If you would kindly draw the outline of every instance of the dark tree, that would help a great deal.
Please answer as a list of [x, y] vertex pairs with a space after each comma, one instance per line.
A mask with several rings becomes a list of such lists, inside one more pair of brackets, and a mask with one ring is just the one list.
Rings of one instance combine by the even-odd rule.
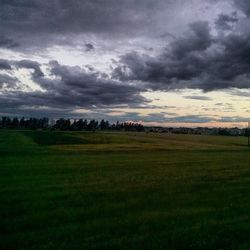
[[18, 118], [15, 117], [12, 121], [11, 123], [11, 127], [14, 128], [19, 128], [19, 122]]
[[103, 130], [109, 129], [109, 122], [104, 120], [101, 120], [100, 124], [99, 125], [100, 129]]
[[91, 131], [95, 131], [97, 129], [98, 125], [98, 121], [92, 120], [88, 123], [87, 128], [87, 130]]
[[64, 130], [81, 131], [83, 130], [94, 131], [98, 129], [102, 130], [106, 130], [111, 129], [109, 130], [128, 131], [137, 131], [139, 132], [144, 131], [144, 127], [140, 123], [126, 122], [121, 122], [117, 121], [115, 124], [110, 125], [109, 121], [102, 119], [100, 123], [94, 119], [89, 121], [81, 119], [75, 120], [72, 122], [68, 119], [61, 118], [55, 121], [54, 125], [49, 126], [49, 119], [45, 117], [43, 118], [30, 118], [26, 119], [23, 117], [20, 119], [16, 118], [10, 119], [12, 118], [4, 116], [0, 120], [0, 128], [24, 129], [33, 129], [31, 130], [40, 129], [49, 129], [47, 128], [53, 129]]

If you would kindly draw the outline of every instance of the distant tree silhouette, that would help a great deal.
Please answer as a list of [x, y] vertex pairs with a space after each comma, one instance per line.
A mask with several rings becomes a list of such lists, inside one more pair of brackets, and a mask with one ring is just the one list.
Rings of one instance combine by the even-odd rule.
[[55, 129], [64, 130], [70, 130], [71, 126], [71, 123], [69, 119], [59, 118], [61, 119], [57, 120], [54, 126]]
[[87, 124], [87, 130], [91, 131], [95, 131], [98, 127], [98, 121], [92, 120]]
[[105, 130], [109, 129], [110, 126], [108, 121], [103, 120], [102, 119], [99, 125], [99, 126], [101, 130]]
[[11, 124], [11, 119], [8, 117], [2, 117], [1, 127], [2, 126], [4, 128], [10, 128]]
[[11, 127], [14, 128], [19, 128], [19, 122], [18, 118], [15, 117], [12, 121], [11, 123]]
[[20, 128], [25, 128], [25, 123], [26, 125], [25, 120], [25, 119], [23, 116], [20, 120], [19, 124]]
[[80, 130], [84, 130], [86, 126], [83, 120], [84, 119], [80, 119], [76, 122], [76, 126], [77, 130], [82, 131]]
[[61, 118], [56, 120], [54, 125], [49, 126], [49, 119], [45, 117], [43, 118], [36, 118], [32, 117], [27, 119], [23, 117], [19, 119], [16, 117], [12, 118], [5, 116], [0, 119], [0, 128], [15, 129], [46, 129], [50, 128], [51, 129], [62, 130], [81, 131], [85, 130], [89, 131], [104, 130], [130, 131], [140, 131], [138, 132], [144, 131], [144, 126], [138, 123], [128, 122], [121, 122], [117, 121], [117, 122], [110, 125], [109, 121], [102, 119], [99, 124], [98, 120], [93, 119], [88, 122], [87, 120], [80, 119], [72, 121], [68, 119]]

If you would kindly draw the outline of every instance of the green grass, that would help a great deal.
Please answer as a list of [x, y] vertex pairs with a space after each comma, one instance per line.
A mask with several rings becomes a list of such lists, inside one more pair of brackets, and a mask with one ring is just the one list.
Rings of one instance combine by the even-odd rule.
[[128, 133], [57, 132], [43, 131], [7, 131], [1, 130], [0, 135], [0, 250], [31, 249], [175, 249], [250, 249], [250, 150], [246, 145], [246, 137], [232, 137]]

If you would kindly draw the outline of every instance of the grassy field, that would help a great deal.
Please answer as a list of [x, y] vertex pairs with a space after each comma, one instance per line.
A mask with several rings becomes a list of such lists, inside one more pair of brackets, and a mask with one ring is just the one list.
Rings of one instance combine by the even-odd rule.
[[54, 132], [32, 131], [1, 131], [0, 136], [0, 250], [31, 249], [69, 249], [229, 249], [250, 249], [250, 150], [246, 145], [246, 138], [237, 137], [204, 136], [130, 133]]

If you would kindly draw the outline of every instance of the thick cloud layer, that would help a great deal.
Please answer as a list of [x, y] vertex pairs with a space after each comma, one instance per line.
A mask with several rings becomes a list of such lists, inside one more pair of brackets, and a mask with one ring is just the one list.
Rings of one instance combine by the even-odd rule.
[[250, 16], [250, 2], [247, 0], [234, 0], [235, 6], [248, 16]]
[[132, 27], [145, 20], [149, 13], [152, 13], [153, 10], [164, 4], [164, 1], [156, 1], [156, 3], [149, 0], [129, 0], [125, 1], [117, 0], [87, 0], [83, 1], [77, 0], [71, 2], [62, 0], [52, 0], [48, 2], [41, 0], [35, 0], [9, 1], [1, 0], [1, 22], [5, 28], [18, 30], [17, 28], [25, 32], [53, 32], [64, 33], [65, 31], [76, 32], [95, 32], [108, 32], [120, 29], [123, 31], [128, 27]]
[[33, 70], [32, 76], [34, 77], [32, 78], [37, 78], [45, 76], [44, 75], [40, 68], [40, 64], [37, 62], [29, 60], [20, 60], [22, 61], [18, 61], [16, 64], [18, 68], [22, 68], [31, 69]]
[[[195, 88], [207, 91], [229, 88], [250, 88], [250, 82], [249, 73], [250, 65], [250, 30], [242, 30], [240, 26], [237, 26], [228, 33], [219, 31], [217, 34], [213, 34], [207, 22], [199, 21], [190, 24], [189, 32], [175, 39], [157, 56], [151, 56], [134, 52], [129, 53], [122, 56], [120, 61], [121, 65], [116, 68], [113, 73], [113, 78], [118, 78], [124, 81], [141, 81], [149, 83], [149, 88], [163, 90], [189, 88]], [[219, 16], [216, 23], [225, 30], [229, 29], [229, 23], [234, 23], [238, 20], [233, 12], [231, 16]]]
[[[195, 19], [195, 15], [202, 16], [203, 12], [208, 10], [207, 5], [212, 6], [211, 0], [192, 0], [188, 1], [180, 0], [158, 0], [154, 1], [150, 0], [79, 0], [70, 1], [60, 0], [52, 0], [48, 1], [40, 0], [24, 0], [20, 1], [16, 0], [0, 0], [0, 21], [1, 25], [0, 34], [0, 48], [6, 48], [20, 51], [25, 48], [28, 51], [34, 52], [34, 48], [38, 49], [50, 47], [54, 45], [63, 45], [68, 44], [81, 43], [81, 38], [77, 37], [78, 35], [89, 36], [100, 39], [104, 37], [112, 41], [114, 39], [135, 39], [143, 37], [149, 39], [154, 39], [158, 36], [171, 33], [173, 31], [181, 32], [188, 23]], [[83, 40], [83, 46], [87, 43]]]
[[6, 89], [10, 88], [14, 89], [16, 86], [18, 82], [18, 79], [14, 77], [10, 76], [6, 74], [0, 74], [0, 90], [6, 88]]
[[11, 70], [11, 67], [8, 61], [9, 60], [6, 60], [0, 59], [0, 70], [4, 69], [5, 70]]
[[[2, 95], [0, 95], [0, 108], [20, 108], [24, 106], [31, 107], [43, 107], [65, 109], [108, 107], [107, 106], [111, 107], [117, 105], [132, 105], [145, 103], [147, 100], [140, 95], [141, 89], [137, 87], [125, 84], [115, 80], [111, 80], [107, 75], [93, 70], [91, 71], [77, 66], [73, 67], [60, 65], [57, 61], [51, 61], [48, 66], [51, 75], [47, 76], [41, 71], [39, 63], [32, 61], [22, 60], [20, 61], [12, 61], [12, 64], [15, 65], [19, 68], [24, 68], [33, 69], [32, 80], [39, 85], [42, 90], [32, 91], [24, 91], [21, 89], [13, 89], [10, 91], [3, 91]], [[9, 86], [18, 84], [18, 80], [3, 73], [0, 77], [0, 86], [7, 85]]]
[[[143, 97], [146, 92], [159, 91], [163, 92], [187, 89], [198, 89], [205, 92], [229, 89], [250, 89], [250, 2], [246, 0], [155, 0], [76, 0], [72, 1], [58, 0], [45, 1], [41, 0], [7, 0], [0, 0], [0, 52], [2, 52], [0, 62], [0, 109], [5, 112], [25, 110], [30, 113], [43, 109], [49, 113], [60, 113], [63, 109], [69, 112], [83, 108], [87, 109], [113, 107], [151, 107], [147, 100]], [[213, 101], [211, 97], [187, 93], [182, 97], [187, 101]], [[156, 119], [161, 120], [161, 116], [151, 115]]]
[[218, 29], [225, 30], [232, 30], [233, 26], [240, 20], [237, 17], [236, 12], [234, 12], [230, 15], [226, 14], [220, 14], [217, 19], [215, 23], [215, 24]]
[[146, 30], [150, 32], [150, 27], [154, 24], [153, 20], [155, 16], [162, 8], [167, 9], [169, 5], [172, 5], [172, 0], [165, 1], [161, 0], [156, 1], [146, 0], [88, 0], [81, 1], [81, 0], [68, 1], [62, 0], [52, 0], [48, 1], [40, 0], [24, 0], [20, 1], [14, 0], [9, 1], [0, 0], [0, 21], [1, 25], [0, 36], [0, 47], [11, 49], [19, 49], [19, 47], [36, 46], [42, 47], [47, 45], [52, 46], [54, 42], [64, 44], [69, 42], [73, 42], [71, 38], [77, 35], [86, 35], [91, 34], [100, 35], [111, 38], [116, 37], [129, 37], [133, 35], [143, 34]]

